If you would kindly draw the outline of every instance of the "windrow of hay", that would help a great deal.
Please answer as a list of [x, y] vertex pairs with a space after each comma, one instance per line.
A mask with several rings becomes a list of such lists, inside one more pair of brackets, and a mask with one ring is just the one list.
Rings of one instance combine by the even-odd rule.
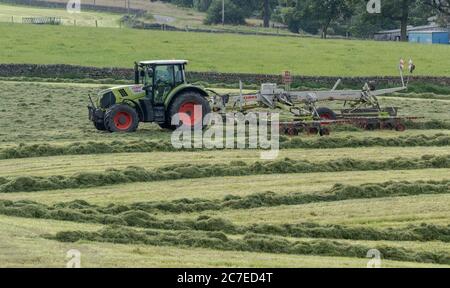
[[[279, 194], [272, 192], [255, 193], [250, 195], [244, 196], [227, 195], [222, 199], [179, 199], [171, 201], [147, 202], [140, 202], [134, 203], [128, 206], [120, 205], [121, 209], [127, 207], [131, 210], [137, 209], [152, 213], [156, 213], [160, 211], [171, 213], [182, 213], [199, 212], [211, 210], [216, 211], [226, 209], [247, 209], [263, 207], [270, 207], [284, 205], [296, 205], [320, 202], [326, 202], [356, 199], [408, 196], [426, 194], [443, 194], [450, 193], [450, 180], [443, 180], [445, 181], [391, 182], [372, 184], [364, 184], [356, 186], [337, 184], [330, 189], [322, 192], [312, 193], [299, 193]], [[105, 210], [114, 211], [118, 206], [112, 204]]]
[[195, 219], [182, 219], [178, 220], [166, 219], [158, 219], [153, 215], [142, 210], [130, 210], [125, 207], [110, 207], [106, 209], [94, 206], [81, 200], [49, 206], [29, 201], [19, 201], [15, 202], [2, 200], [0, 204], [0, 214], [26, 218], [47, 219], [86, 223], [111, 224], [134, 227], [169, 230], [177, 230], [221, 232], [238, 235], [248, 233], [273, 235], [302, 238], [318, 238], [362, 240], [420, 241], [437, 241], [450, 242], [450, 225], [444, 226], [421, 224], [423, 225], [411, 225], [403, 227], [387, 228], [383, 229], [359, 226], [351, 227], [339, 225], [320, 225], [313, 223], [281, 224], [265, 224], [237, 225], [226, 219], [202, 215]]
[[122, 170], [110, 169], [103, 172], [78, 173], [70, 176], [50, 176], [46, 177], [24, 176], [2, 180], [3, 184], [0, 185], [0, 192], [4, 193], [17, 192], [26, 192], [75, 188], [96, 187], [116, 184], [186, 179], [227, 176], [239, 176], [273, 174], [301, 173], [355, 171], [420, 169], [433, 168], [450, 168], [450, 154], [443, 156], [424, 155], [420, 158], [414, 159], [397, 158], [381, 161], [357, 160], [348, 158], [320, 162], [300, 161], [287, 158], [280, 160], [268, 162], [256, 162], [249, 164], [242, 161], [225, 164], [177, 164], [150, 170], [139, 167], [128, 167]]
[[[181, 151], [174, 148], [169, 141], [163, 140], [158, 141], [124, 141], [102, 142], [88, 141], [90, 142], [76, 142], [68, 144], [51, 144], [47, 143], [37, 144], [20, 144], [14, 147], [4, 148], [0, 150], [0, 159], [8, 159], [38, 157], [65, 155], [109, 154], [114, 153], [163, 152], [170, 152]], [[429, 136], [424, 135], [406, 136], [402, 136], [394, 138], [368, 137], [364, 138], [350, 137], [327, 137], [307, 139], [300, 137], [289, 138], [281, 135], [281, 149], [322, 149], [364, 147], [389, 147], [450, 146], [450, 136], [445, 134], [440, 133]], [[335, 127], [340, 130], [358, 129], [354, 127]], [[438, 129], [437, 123], [430, 123], [429, 125]], [[416, 125], [425, 125], [417, 123]]]
[[429, 121], [422, 122], [414, 121], [406, 121], [405, 124], [408, 128], [408, 129], [412, 129], [429, 130], [435, 129], [450, 130], [450, 122], [441, 121], [437, 120], [433, 120]]
[[425, 147], [436, 146], [450, 146], [450, 136], [442, 133], [429, 136], [423, 135], [403, 136], [392, 138], [370, 137], [359, 138], [351, 136], [345, 138], [341, 137], [337, 138], [333, 137], [325, 137], [316, 139], [313, 141], [298, 137], [289, 138], [285, 137], [280, 138], [284, 140], [281, 144], [282, 149], [293, 149], [297, 148], [312, 149], [325, 149], [342, 148], [365, 147], [417, 147], [421, 146]]
[[223, 233], [217, 232], [182, 231], [172, 232], [148, 230], [140, 231], [123, 227], [111, 226], [103, 229], [97, 232], [69, 231], [58, 232], [55, 236], [48, 236], [49, 238], [64, 242], [76, 242], [80, 240], [100, 242], [105, 242], [127, 244], [140, 244], [156, 246], [173, 246], [206, 248], [219, 250], [259, 252], [280, 254], [313, 255], [365, 258], [368, 251], [372, 249], [378, 249], [381, 253], [384, 259], [403, 261], [444, 264], [450, 264], [450, 255], [443, 251], [416, 251], [385, 244], [374, 245], [375, 247], [359, 244], [353, 244], [341, 242], [333, 240], [302, 240], [294, 241], [279, 237], [249, 233], [242, 238], [230, 237]]

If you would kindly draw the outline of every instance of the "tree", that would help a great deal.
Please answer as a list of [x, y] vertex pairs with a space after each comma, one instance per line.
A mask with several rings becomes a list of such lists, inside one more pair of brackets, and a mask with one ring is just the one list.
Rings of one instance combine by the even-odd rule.
[[313, 10], [314, 8], [316, 18], [320, 24], [321, 28], [321, 38], [327, 38], [328, 29], [333, 21], [343, 18], [350, 17], [352, 13], [351, 5], [350, 1], [344, 0], [325, 0], [321, 1], [314, 1]]
[[401, 41], [407, 41], [407, 29], [411, 15], [411, 11], [421, 4], [419, 0], [384, 0], [382, 5], [382, 12], [380, 16], [399, 22], [400, 22], [401, 37], [400, 38]]
[[[225, 24], [240, 25], [246, 24], [245, 19], [246, 15], [244, 10], [234, 4], [232, 0], [225, 0]], [[213, 0], [207, 12], [207, 16], [204, 22], [209, 25], [214, 24], [222, 24], [222, 0]]]
[[263, 0], [264, 2], [263, 15], [264, 27], [270, 27], [270, 23], [271, 11], [272, 13], [270, 6], [270, 0]]
[[432, 7], [441, 13], [448, 15], [450, 15], [450, 0], [425, 0], [425, 4]]
[[315, 17], [313, 9], [314, 7], [310, 5], [313, 0], [299, 2], [293, 7], [288, 7], [283, 10], [284, 17], [284, 21], [290, 31], [294, 33], [299, 33], [300, 30], [304, 31], [311, 34], [317, 34], [320, 27], [319, 23]]
[[194, 0], [193, 4], [195, 8], [199, 11], [203, 12], [207, 11], [210, 6], [212, 2], [212, 0]]
[[326, 38], [331, 24], [338, 20], [350, 17], [352, 13], [352, 0], [324, 0], [320, 1], [314, 0], [304, 0], [295, 2], [294, 12], [292, 9], [288, 10], [287, 20], [292, 23], [287, 23], [289, 27], [296, 28], [297, 25], [303, 30], [307, 32], [319, 28], [321, 32], [321, 37]]

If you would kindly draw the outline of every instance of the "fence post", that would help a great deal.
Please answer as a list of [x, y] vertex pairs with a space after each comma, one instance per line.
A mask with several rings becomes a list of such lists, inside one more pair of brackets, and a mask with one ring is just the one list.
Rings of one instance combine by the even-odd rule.
[[95, 22], [96, 27], [98, 27], [98, 23], [96, 19]]

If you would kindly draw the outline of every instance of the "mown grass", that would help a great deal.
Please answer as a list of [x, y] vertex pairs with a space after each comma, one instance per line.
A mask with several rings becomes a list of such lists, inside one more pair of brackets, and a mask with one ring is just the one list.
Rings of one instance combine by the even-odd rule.
[[[0, 82], [3, 88], [2, 95], [3, 104], [0, 110], [0, 125], [2, 129], [0, 133], [0, 146], [20, 143], [41, 142], [72, 142], [130, 140], [143, 140], [167, 143], [170, 138], [170, 133], [162, 130], [155, 124], [141, 124], [139, 129], [136, 133], [128, 134], [117, 134], [103, 133], [96, 131], [92, 124], [87, 118], [88, 94], [94, 95], [108, 85], [93, 85], [46, 83]], [[434, 120], [445, 121], [449, 118], [450, 102], [415, 101], [404, 104], [408, 107], [401, 111], [405, 114], [414, 113], [415, 117], [428, 115], [426, 121]], [[401, 134], [395, 131], [383, 131], [358, 133], [353, 131], [332, 133], [337, 136], [347, 136], [349, 132], [353, 135], [365, 137], [371, 136], [376, 137], [395, 137], [400, 135], [419, 135], [431, 132], [413, 131]], [[388, 105], [399, 106], [405, 99], [390, 99]], [[443, 130], [447, 135], [449, 130]], [[316, 137], [306, 137], [307, 140]], [[442, 131], [436, 130], [434, 134]], [[300, 137], [305, 138], [305, 134]]]
[[96, 29], [88, 27], [43, 27], [27, 26], [19, 24], [0, 24], [0, 30], [4, 43], [0, 55], [0, 63], [78, 64], [92, 66], [107, 66], [131, 67], [134, 61], [148, 59], [168, 59], [185, 58], [192, 61], [191, 69], [195, 71], [245, 72], [278, 74], [287, 68], [296, 74], [313, 75], [360, 76], [369, 75], [397, 75], [396, 66], [400, 57], [412, 57], [419, 68], [416, 74], [425, 75], [449, 75], [450, 60], [440, 55], [447, 55], [450, 48], [444, 45], [417, 45], [406, 43], [364, 41], [332, 40], [285, 38], [262, 36], [220, 35], [201, 33], [146, 31], [123, 29], [119, 30], [111, 28]]
[[213, 177], [196, 181], [190, 179], [123, 184], [100, 187], [55, 190], [30, 193], [26, 192], [10, 193], [0, 193], [0, 199], [16, 201], [21, 200], [29, 200], [42, 203], [53, 204], [63, 201], [68, 202], [79, 199], [98, 205], [107, 205], [111, 203], [127, 205], [137, 202], [174, 201], [182, 199], [199, 199], [216, 200], [231, 195], [237, 197], [245, 197], [257, 193], [265, 193], [269, 191], [276, 191], [277, 195], [296, 193], [311, 194], [330, 189], [337, 183], [348, 185], [361, 185], [369, 181], [373, 183], [382, 183], [386, 181], [441, 181], [448, 178], [450, 174], [450, 169], [421, 169], [417, 170], [398, 170], [394, 173], [390, 171], [371, 171], [369, 176], [368, 171], [330, 172], [322, 173], [271, 175], [257, 175], [233, 177]]
[[[1, 213], [8, 215], [33, 218], [43, 218], [77, 222], [89, 222], [120, 225], [104, 229], [98, 232], [58, 232], [55, 237], [50, 236], [50, 239], [56, 239], [63, 242], [75, 242], [83, 240], [129, 244], [137, 244], [169, 246], [184, 246], [243, 251], [295, 254], [363, 257], [370, 247], [358, 244], [324, 240], [290, 240], [275, 236], [266, 236], [272, 234], [300, 238], [310, 237], [340, 239], [395, 240], [406, 241], [414, 240], [423, 241], [438, 240], [446, 242], [450, 240], [449, 227], [442, 227], [431, 225], [409, 226], [405, 228], [381, 230], [359, 227], [350, 228], [339, 226], [320, 226], [313, 224], [270, 226], [266, 226], [258, 224], [250, 227], [239, 227], [225, 220], [206, 217], [200, 217], [194, 221], [177, 221], [169, 220], [161, 221], [142, 211], [122, 211], [112, 208], [105, 209], [115, 214], [100, 214], [94, 207], [85, 202], [79, 201], [47, 207], [38, 203], [24, 202], [12, 203], [7, 201], [1, 203]], [[378, 243], [373, 246], [380, 250], [385, 258], [395, 260], [450, 264], [450, 259], [445, 250], [435, 251], [418, 249], [412, 250]], [[126, 226], [172, 230], [180, 230], [180, 232], [158, 231], [140, 231], [128, 229], [122, 226]], [[229, 237], [224, 233], [239, 234], [245, 234], [243, 238]]]
[[94, 187], [137, 182], [151, 182], [164, 180], [191, 179], [205, 178], [223, 176], [237, 176], [300, 173], [323, 172], [354, 171], [399, 170], [434, 168], [450, 168], [450, 155], [438, 156], [423, 155], [419, 158], [394, 158], [382, 161], [358, 160], [345, 158], [319, 162], [298, 161], [287, 158], [270, 162], [256, 162], [249, 164], [242, 161], [233, 161], [228, 164], [190, 164], [166, 166], [150, 170], [139, 167], [131, 166], [121, 170], [110, 168], [102, 172], [82, 172], [69, 176], [59, 175], [45, 176], [22, 176], [10, 178], [0, 177], [0, 192], [10, 193], [15, 192], [27, 192], [62, 189]]
[[[87, 266], [199, 266], [253, 267], [280, 266], [355, 266], [365, 259], [345, 258], [341, 256], [364, 257], [369, 247], [387, 249], [387, 257], [391, 259], [445, 263], [450, 252], [446, 243], [433, 240], [447, 241], [449, 196], [445, 185], [424, 182], [393, 184], [385, 181], [448, 181], [448, 130], [410, 131], [400, 135], [392, 131], [365, 132], [344, 130], [335, 137], [282, 138], [283, 149], [277, 162], [258, 162], [259, 151], [223, 151], [163, 152], [170, 134], [148, 124], [136, 134], [109, 134], [96, 132], [87, 120], [84, 96], [99, 89], [99, 85], [38, 84], [5, 82], [7, 90], [0, 113], [3, 131], [0, 158], [12, 158], [0, 160], [0, 184], [2, 191], [0, 198], [18, 201], [2, 212], [11, 215], [60, 219], [56, 221], [0, 216], [0, 239], [7, 251], [0, 251], [3, 266], [64, 266], [66, 248], [81, 248]], [[94, 232], [103, 227], [97, 224], [113, 223], [140, 228], [158, 228], [150, 242], [138, 244], [123, 236], [136, 234], [117, 227], [106, 234]], [[49, 240], [47, 235], [65, 231], [81, 231], [84, 240], [68, 244]], [[444, 109], [431, 113], [442, 101], [417, 100], [411, 102], [415, 108], [423, 105], [425, 111], [436, 120], [445, 114]], [[422, 263], [382, 261], [384, 265], [419, 267]], [[112, 155], [75, 155], [88, 153], [97, 154], [103, 145]], [[80, 199], [102, 206], [83, 207], [84, 202], [60, 203]], [[297, 253], [316, 254], [310, 257], [275, 253]], [[155, 247], [153, 241], [169, 246]], [[59, 233], [60, 240], [71, 234]], [[184, 230], [200, 230], [195, 235]], [[226, 247], [233, 251], [213, 250]], [[334, 255], [333, 259], [317, 255]], [[122, 242], [127, 244], [119, 245], [107, 242]], [[94, 222], [80, 224], [72, 221]], [[420, 145], [430, 147], [402, 147]], [[222, 254], [224, 259], [213, 259]], [[99, 243], [86, 240], [107, 241]], [[339, 182], [346, 186], [334, 186]], [[181, 248], [180, 243], [190, 248]], [[16, 157], [37, 157], [23, 159]], [[249, 237], [241, 236], [251, 232]], [[180, 252], [180, 258], [173, 257]], [[397, 240], [417, 240], [411, 242]]]
[[[200, 248], [186, 248], [162, 246], [137, 245], [88, 242], [66, 243], [50, 240], [40, 237], [45, 234], [54, 234], [61, 231], [73, 230], [92, 231], [100, 229], [99, 225], [80, 223], [10, 217], [0, 216], [0, 237], [3, 249], [0, 249], [0, 267], [65, 267], [67, 261], [65, 257], [68, 250], [77, 248], [82, 254], [82, 267], [255, 267], [357, 267], [364, 268], [367, 264], [367, 259], [363, 259], [343, 257], [334, 257], [280, 254], [224, 251]], [[382, 267], [446, 267], [441, 265], [385, 260]]]
[[[148, 169], [157, 169], [169, 166], [174, 167], [182, 167], [187, 164], [194, 165], [220, 165], [245, 166], [245, 164], [253, 164], [260, 161], [260, 152], [255, 150], [223, 150], [225, 151], [166, 152], [136, 153], [96, 154], [87, 157], [83, 155], [74, 155], [0, 160], [0, 177], [39, 176], [47, 177], [57, 175], [70, 176], [78, 172], [104, 172], [105, 168], [122, 169], [132, 166]], [[426, 155], [446, 156], [450, 154], [446, 145], [442, 147], [383, 147], [383, 153], [379, 153], [380, 147], [362, 148], [364, 147], [350, 148], [324, 149], [288, 149], [280, 151], [277, 160], [282, 161], [287, 158], [293, 161], [304, 162], [332, 162], [341, 159], [347, 159], [365, 161], [386, 161], [401, 157], [405, 159], [417, 158]], [[269, 160], [261, 163], [270, 164]]]
[[[145, 140], [135, 141], [123, 141], [101, 142], [97, 141], [79, 142], [74, 142], [67, 144], [51, 144], [47, 143], [37, 144], [21, 144], [4, 148], [0, 148], [0, 160], [5, 159], [10, 159], [40, 157], [63, 155], [80, 155], [97, 154], [159, 152], [163, 151], [170, 152], [180, 152], [180, 150], [175, 148], [169, 141], [149, 141]], [[352, 136], [344, 137], [308, 138], [280, 136], [280, 149], [287, 149], [303, 148], [308, 149], [322, 149], [320, 154], [324, 153], [327, 154], [327, 149], [334, 149], [351, 147], [355, 148], [370, 147], [390, 147], [386, 150], [392, 149], [392, 147], [430, 147], [435, 146], [439, 147], [448, 146], [450, 143], [450, 135], [443, 133], [427, 136], [423, 134], [409, 136], [401, 136], [394, 138], [371, 137], [361, 138]], [[181, 151], [201, 152], [201, 149], [182, 149]], [[336, 151], [342, 152], [346, 155], [345, 151], [350, 149], [341, 149]], [[424, 124], [412, 123], [409, 125], [426, 125]], [[208, 153], [212, 156], [218, 153]], [[314, 150], [308, 151], [314, 154]], [[3, 161], [6, 165], [9, 161]], [[286, 156], [290, 156], [288, 151]], [[213, 152], [221, 151], [218, 149]], [[115, 155], [117, 158], [121, 155]]]
[[323, 224], [358, 225], [381, 227], [386, 226], [390, 227], [399, 225], [404, 226], [410, 224], [418, 224], [422, 223], [448, 225], [450, 197], [447, 193], [442, 195], [424, 195], [404, 197], [398, 197], [375, 199], [361, 199], [324, 203], [314, 203], [301, 205], [273, 207], [267, 207], [243, 210], [235, 210], [215, 212], [211, 211], [201, 213], [171, 214], [169, 219], [195, 219], [201, 215], [207, 215], [211, 217], [219, 217], [237, 224], [242, 225], [254, 223], [265, 224], [280, 224], [306, 222], [313, 222]]
[[281, 254], [319, 255], [364, 258], [368, 250], [373, 249], [378, 249], [386, 259], [394, 260], [444, 264], [450, 264], [450, 255], [444, 251], [420, 251], [380, 244], [373, 246], [369, 246], [358, 244], [352, 244], [338, 241], [318, 240], [289, 240], [279, 237], [256, 235], [258, 234], [247, 234], [241, 238], [228, 238], [224, 233], [198, 232], [162, 232], [150, 230], [145, 231], [141, 231], [119, 227], [109, 227], [96, 232], [70, 231], [56, 233], [54, 239], [63, 242], [76, 242], [80, 240], [85, 240], [103, 242], [119, 243], [142, 244], [155, 246], [180, 246], [210, 248], [228, 251], [241, 251], [264, 252]]
[[256, 222], [246, 223], [246, 226], [236, 225], [227, 220], [202, 215], [195, 219], [159, 219], [154, 216], [161, 212], [172, 214], [229, 210], [240, 210], [253, 209], [259, 207], [274, 207], [279, 206], [342, 201], [354, 199], [364, 199], [402, 197], [421, 195], [450, 194], [449, 180], [440, 182], [430, 182], [367, 184], [360, 187], [354, 186], [335, 185], [331, 190], [313, 194], [294, 193], [286, 195], [279, 195], [275, 193], [265, 193], [255, 194], [245, 197], [227, 196], [222, 200], [186, 199], [169, 202], [141, 202], [128, 205], [112, 203], [106, 206], [99, 206], [80, 200], [55, 204], [51, 206], [26, 200], [13, 202], [5, 200], [0, 201], [0, 214], [20, 217], [105, 224], [113, 224], [125, 226], [171, 230], [184, 230], [217, 231], [234, 234], [254, 233], [296, 237], [378, 240], [421, 241], [439, 240], [450, 243], [450, 227], [422, 224], [418, 226], [409, 225], [403, 228], [383, 229], [364, 227], [347, 227], [339, 225], [317, 225], [313, 223], [285, 224], [263, 224]]

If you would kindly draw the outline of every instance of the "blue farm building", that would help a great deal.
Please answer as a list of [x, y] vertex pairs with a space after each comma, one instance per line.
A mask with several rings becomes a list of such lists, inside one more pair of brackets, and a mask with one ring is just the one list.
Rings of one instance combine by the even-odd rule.
[[413, 31], [409, 32], [409, 42], [417, 43], [438, 44], [449, 44], [449, 32], [447, 31]]

